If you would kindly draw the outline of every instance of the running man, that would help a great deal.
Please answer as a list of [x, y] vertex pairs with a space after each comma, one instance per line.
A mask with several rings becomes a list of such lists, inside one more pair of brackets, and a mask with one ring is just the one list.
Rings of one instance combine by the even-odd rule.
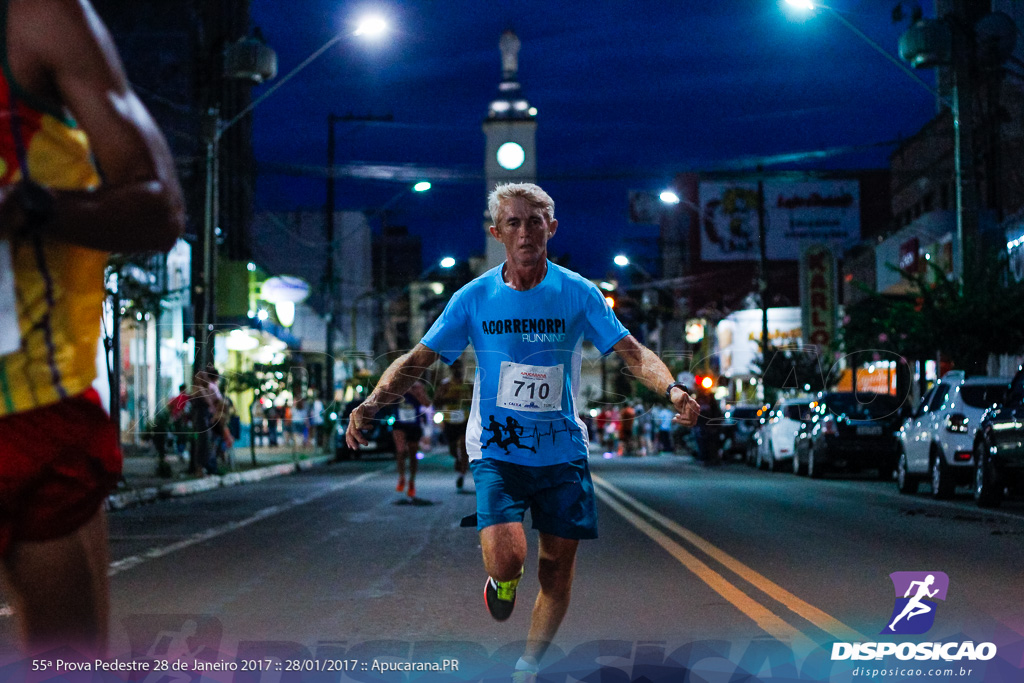
[[495, 419], [493, 415], [490, 415], [488, 424], [483, 430], [491, 432], [491, 436], [487, 442], [481, 445], [481, 450], [487, 449], [492, 444], [497, 445], [505, 450], [506, 455], [508, 451], [503, 444], [503, 426]]
[[0, 271], [14, 279], [0, 278], [0, 330], [16, 332], [14, 342], [0, 343], [0, 554], [3, 576], [16, 613], [21, 644], [28, 654], [66, 645], [89, 657], [103, 657], [108, 640], [108, 543], [103, 501], [120, 477], [121, 456], [114, 426], [93, 387], [104, 296], [104, 270], [110, 252], [168, 251], [184, 230], [184, 207], [169, 148], [147, 111], [128, 84], [111, 37], [87, 0], [0, 0], [0, 49], [5, 64], [0, 76]]
[[[466, 442], [477, 492], [477, 522], [487, 578], [484, 597], [490, 614], [499, 622], [511, 616], [527, 553], [524, 513], [529, 508], [539, 536], [539, 592], [534, 606], [525, 651], [516, 666], [516, 678], [531, 681], [569, 606], [578, 541], [597, 537], [595, 494], [587, 464], [588, 436], [584, 423], [578, 419], [580, 343], [589, 338], [603, 354], [615, 349], [631, 372], [659, 395], [667, 395], [677, 412], [675, 422], [691, 427], [696, 421], [699, 408], [656, 355], [642, 345], [619, 323], [596, 285], [547, 259], [547, 242], [557, 229], [552, 198], [533, 183], [499, 185], [489, 196], [490, 234], [504, 245], [507, 260], [457, 291], [442, 314], [417, 347], [394, 362], [385, 372], [374, 392], [352, 415], [346, 437], [351, 448], [367, 442], [361, 431], [384, 405], [398, 401], [415, 379], [439, 358], [450, 364], [472, 343], [478, 366]], [[489, 431], [501, 430], [499, 420], [507, 415], [544, 430], [563, 419], [580, 426], [537, 444], [537, 453], [484, 451], [481, 438], [486, 414], [492, 416]]]
[[[416, 493], [415, 480], [418, 468], [418, 458], [419, 445], [424, 433], [425, 416], [424, 409], [431, 405], [431, 401], [422, 382], [415, 381], [402, 398], [392, 432], [394, 443], [398, 480], [396, 491], [401, 492], [405, 490], [409, 499], [415, 499]], [[407, 468], [409, 473], [407, 482], [406, 475]]]
[[922, 581], [915, 581], [911, 582], [903, 598], [908, 598], [916, 585], [918, 591], [907, 603], [904, 608], [888, 627], [890, 631], [894, 631], [895, 624], [905, 617], [908, 621], [913, 617], [930, 612], [934, 608], [922, 602], [925, 597], [933, 597], [939, 592], [938, 588], [929, 592], [929, 588], [935, 581], [934, 575], [930, 574]]
[[510, 414], [506, 419], [505, 429], [508, 435], [504, 442], [501, 444], [504, 448], [507, 455], [509, 445], [513, 445], [520, 449], [529, 450], [534, 453], [537, 452], [535, 448], [521, 443], [520, 438], [523, 433], [523, 427]]
[[460, 491], [463, 487], [465, 475], [468, 471], [468, 453], [466, 449], [466, 441], [467, 419], [472, 397], [472, 386], [465, 384], [463, 362], [457, 359], [451, 366], [451, 375], [443, 380], [437, 387], [434, 398], [435, 408], [443, 414], [443, 432], [451, 455], [455, 460], [455, 468], [457, 475], [456, 486]]

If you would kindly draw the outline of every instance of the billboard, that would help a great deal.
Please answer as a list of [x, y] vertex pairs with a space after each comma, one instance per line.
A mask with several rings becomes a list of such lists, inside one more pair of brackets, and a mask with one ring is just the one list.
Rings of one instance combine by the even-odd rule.
[[[799, 260], [802, 244], [823, 243], [842, 247], [851, 245], [860, 240], [860, 190], [858, 180], [799, 181], [767, 180], [763, 182], [765, 207], [766, 257], [770, 260]], [[699, 192], [701, 235], [701, 260], [706, 261], [758, 260], [759, 255], [758, 191], [756, 182], [705, 181], [700, 183]]]

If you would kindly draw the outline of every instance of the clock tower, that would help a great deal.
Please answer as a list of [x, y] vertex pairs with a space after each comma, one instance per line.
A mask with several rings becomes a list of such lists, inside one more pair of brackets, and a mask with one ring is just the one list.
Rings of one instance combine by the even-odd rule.
[[[522, 91], [518, 78], [518, 56], [520, 42], [514, 31], [508, 30], [502, 34], [499, 43], [502, 59], [503, 78], [498, 87], [498, 94], [490, 103], [488, 113], [482, 127], [486, 138], [485, 149], [485, 173], [487, 193], [493, 190], [496, 184], [511, 182], [536, 182], [536, 150], [535, 139], [537, 110], [528, 103]], [[504, 247], [488, 233], [488, 227], [494, 223], [485, 208], [486, 269], [500, 265], [505, 259]]]

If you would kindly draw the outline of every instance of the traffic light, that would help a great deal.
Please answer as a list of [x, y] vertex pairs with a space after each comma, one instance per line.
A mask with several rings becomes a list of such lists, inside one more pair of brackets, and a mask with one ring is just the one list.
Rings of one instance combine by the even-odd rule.
[[714, 377], [707, 375], [696, 375], [695, 379], [697, 387], [705, 390], [709, 390], [713, 388], [715, 383]]

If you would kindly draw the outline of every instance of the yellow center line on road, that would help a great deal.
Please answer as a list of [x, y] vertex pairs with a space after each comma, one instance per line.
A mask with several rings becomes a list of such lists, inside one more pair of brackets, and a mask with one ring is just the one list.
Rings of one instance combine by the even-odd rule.
[[597, 488], [596, 492], [599, 498], [611, 507], [635, 527], [661, 546], [710, 587], [756, 623], [760, 628], [779, 641], [789, 643], [795, 648], [811, 650], [817, 646], [801, 632], [787, 623], [768, 609], [748, 596], [721, 575], [669, 537], [623, 505], [604, 490]]
[[[821, 630], [842, 641], [865, 641], [870, 639], [821, 610], [801, 599], [729, 555], [701, 537], [639, 501], [595, 474], [592, 479], [599, 487], [598, 496], [622, 515], [622, 505], [610, 503], [612, 494], [650, 519], [657, 522], [737, 575]], [[663, 543], [639, 526], [628, 515], [626, 519], [665, 548]], [[687, 562], [682, 562], [707, 583], [705, 576], [693, 569]], [[727, 581], [701, 562], [702, 566], [723, 581]], [[739, 589], [729, 584], [735, 590], [742, 593]], [[761, 608], [767, 610], [755, 602]]]

